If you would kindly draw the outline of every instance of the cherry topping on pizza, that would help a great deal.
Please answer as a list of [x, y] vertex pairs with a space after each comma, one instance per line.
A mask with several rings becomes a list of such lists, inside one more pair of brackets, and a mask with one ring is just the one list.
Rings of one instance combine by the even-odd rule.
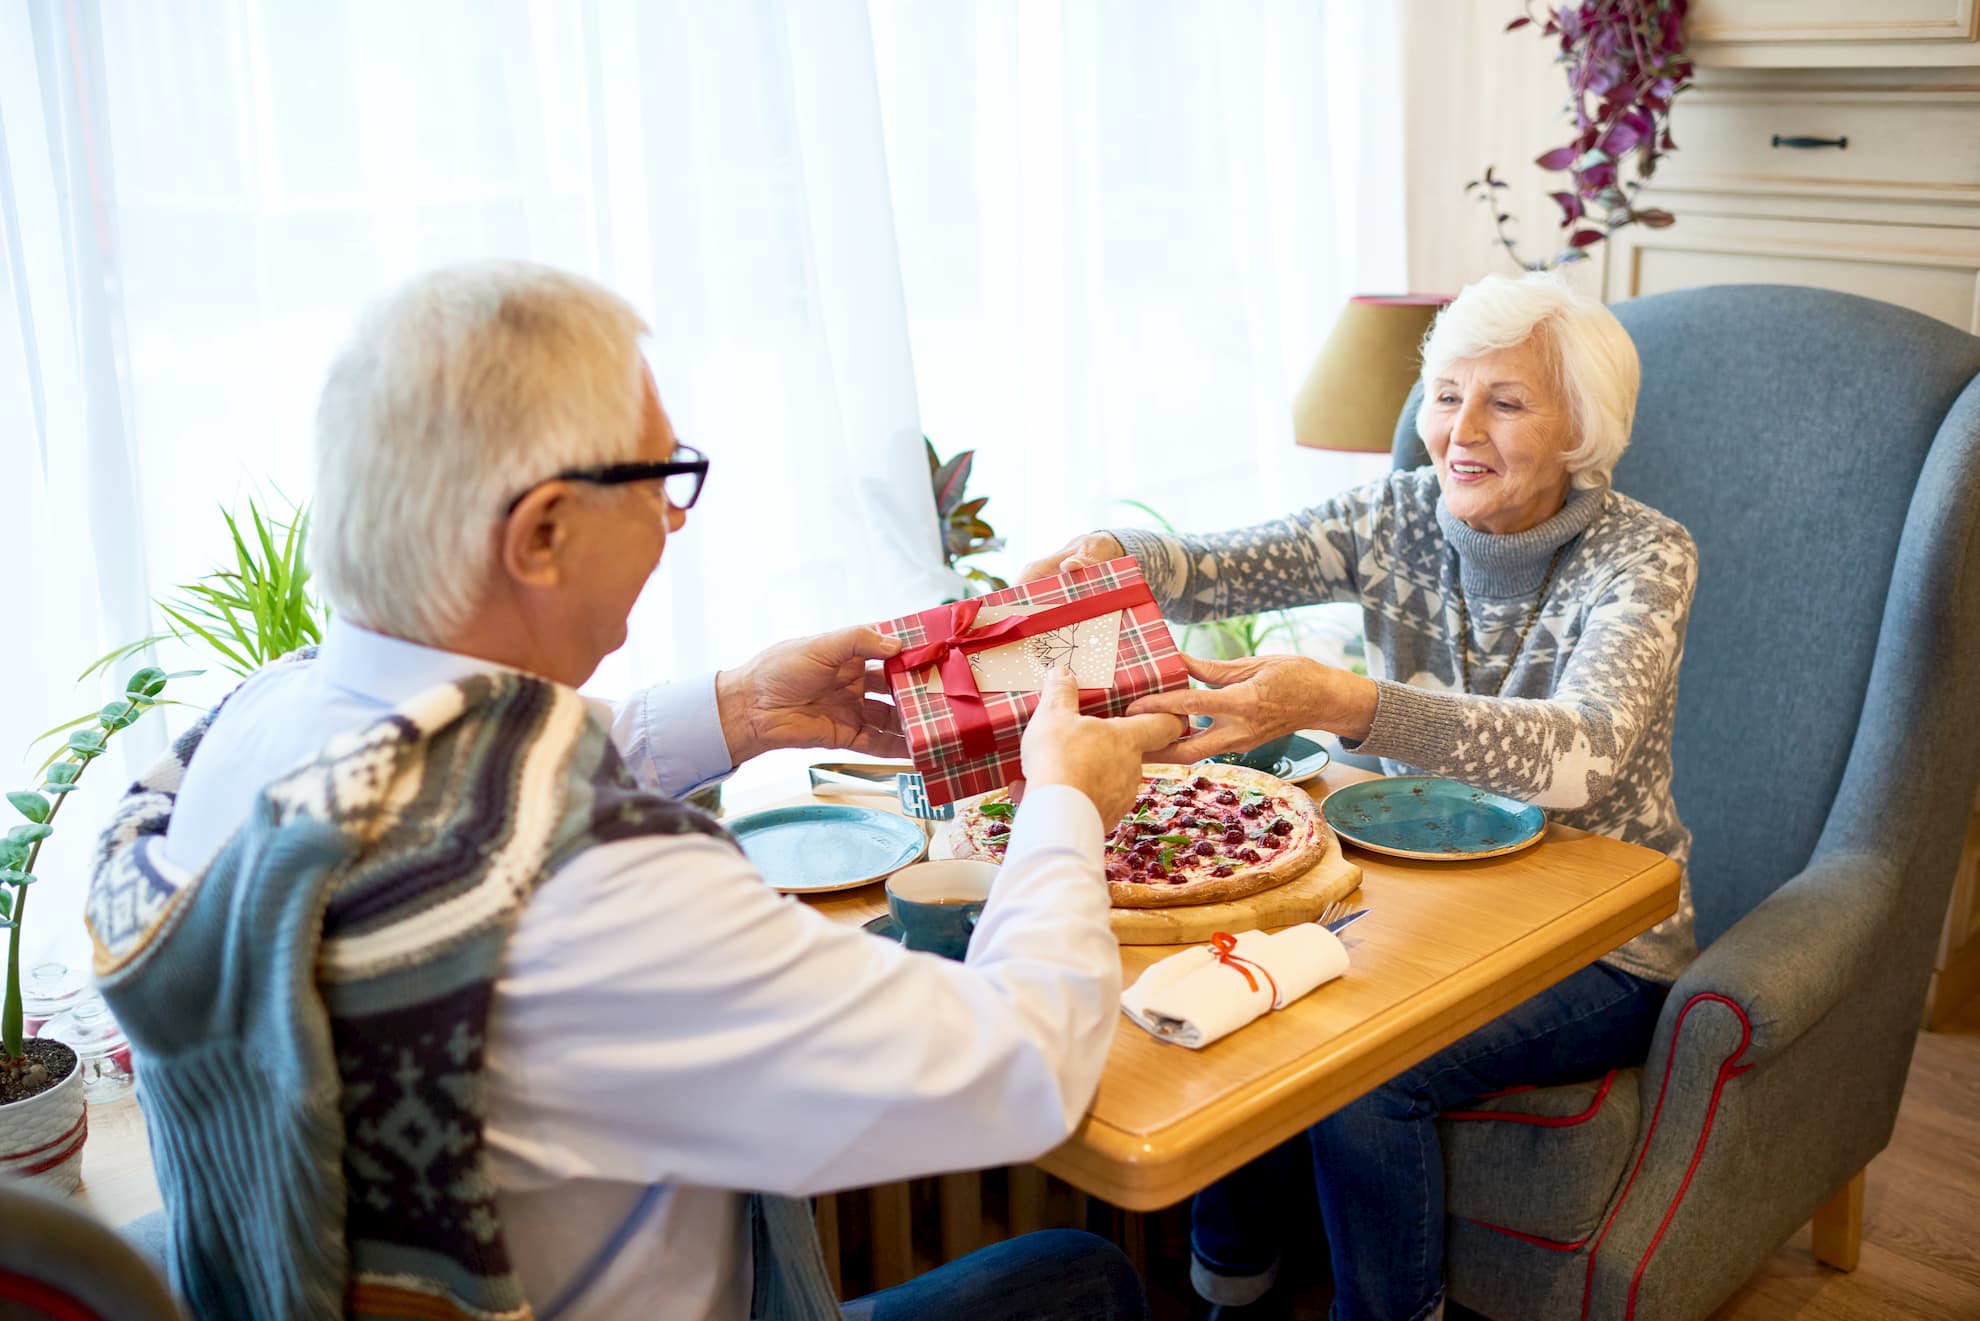
[[[1223, 902], [1256, 893], [1304, 874], [1324, 858], [1329, 832], [1313, 802], [1302, 791], [1275, 777], [1240, 766], [1209, 763], [1192, 766], [1158, 765], [1145, 767], [1142, 789], [1129, 813], [1109, 832], [1104, 864], [1112, 903], [1118, 907], [1161, 907]], [[1003, 861], [1018, 808], [1001, 791], [960, 807], [949, 839], [955, 855]]]

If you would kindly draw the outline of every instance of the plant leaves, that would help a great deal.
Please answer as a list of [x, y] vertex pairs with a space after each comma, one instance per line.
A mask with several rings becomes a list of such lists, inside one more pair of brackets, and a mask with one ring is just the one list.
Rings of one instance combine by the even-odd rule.
[[72, 732], [66, 741], [68, 747], [87, 755], [98, 755], [106, 748], [103, 734], [97, 730], [79, 729]]
[[1668, 227], [1675, 223], [1675, 217], [1667, 211], [1653, 208], [1638, 211], [1635, 216], [1636, 220], [1648, 227], [1658, 229]]
[[93, 711], [64, 722], [35, 736], [29, 743], [30, 747], [48, 738], [79, 725], [94, 721], [97, 717], [97, 713]]
[[76, 677], [80, 683], [117, 662], [156, 644], [170, 639], [172, 635], [168, 633], [151, 635], [115, 649], [96, 660]]
[[51, 784], [61, 786], [73, 786], [81, 769], [80, 764], [73, 762], [60, 762], [48, 768], [47, 780]]
[[1571, 167], [1577, 159], [1577, 151], [1572, 147], [1559, 147], [1544, 153], [1535, 159], [1535, 164], [1543, 169], [1551, 171], [1565, 170]]
[[1605, 236], [1599, 231], [1585, 229], [1577, 231], [1571, 235], [1567, 241], [1571, 248], [1585, 248], [1601, 241]]
[[1528, 16], [1521, 16], [1508, 23], [1504, 30], [1508, 32], [1514, 31], [1531, 24], [1533, 20]]
[[966, 486], [973, 465], [974, 451], [966, 450], [960, 452], [944, 463], [934, 478], [934, 490], [938, 511], [945, 517], [951, 514], [962, 502]]
[[1138, 500], [1124, 498], [1117, 502], [1138, 510], [1152, 518], [1168, 533], [1175, 535], [1177, 530], [1173, 524], [1161, 513], [1145, 503]]
[[53, 807], [47, 799], [37, 792], [29, 791], [12, 791], [7, 794], [7, 799], [12, 806], [32, 823], [47, 823]]
[[143, 707], [139, 705], [137, 699], [127, 698], [104, 705], [99, 714], [99, 722], [106, 731], [115, 732], [127, 727], [135, 722], [143, 712]]
[[53, 834], [53, 827], [44, 823], [30, 823], [13, 827], [7, 834], [7, 842], [18, 845], [31, 845]]
[[132, 695], [154, 696], [164, 688], [166, 677], [165, 672], [158, 666], [146, 666], [132, 673], [127, 680], [125, 692]]

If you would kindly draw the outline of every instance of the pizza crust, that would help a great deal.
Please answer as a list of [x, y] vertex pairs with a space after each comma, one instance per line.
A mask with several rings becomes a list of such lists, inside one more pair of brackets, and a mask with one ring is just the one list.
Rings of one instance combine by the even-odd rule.
[[[1269, 853], [1258, 863], [1241, 865], [1228, 877], [1197, 875], [1181, 884], [1107, 881], [1111, 904], [1118, 908], [1176, 907], [1226, 902], [1251, 896], [1302, 876], [1324, 860], [1331, 833], [1314, 802], [1302, 791], [1277, 777], [1242, 766], [1213, 763], [1191, 764], [1148, 764], [1143, 767], [1144, 779], [1190, 780], [1200, 775], [1234, 791], [1255, 790], [1264, 793], [1277, 810], [1291, 817], [1295, 826], [1284, 847]], [[957, 857], [988, 856], [972, 835], [987, 822], [975, 809], [987, 802], [1008, 801], [1008, 793], [1001, 791], [961, 805], [947, 835], [951, 853]]]

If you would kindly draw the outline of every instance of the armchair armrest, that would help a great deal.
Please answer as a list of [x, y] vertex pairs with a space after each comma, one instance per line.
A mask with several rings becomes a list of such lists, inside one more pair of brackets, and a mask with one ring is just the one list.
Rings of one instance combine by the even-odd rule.
[[1788, 1045], [1822, 1018], [1844, 995], [1876, 973], [1879, 957], [1889, 951], [1899, 890], [1899, 869], [1881, 854], [1841, 850], [1821, 855], [1728, 930], [1699, 956], [1673, 986], [1665, 1021], [1699, 995], [1721, 996], [1743, 1009], [1752, 1033], [1743, 1063], [1751, 1063]]

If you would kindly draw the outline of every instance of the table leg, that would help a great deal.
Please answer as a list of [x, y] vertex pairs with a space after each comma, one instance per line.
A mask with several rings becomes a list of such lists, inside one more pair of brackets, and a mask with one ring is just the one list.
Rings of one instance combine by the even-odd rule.
[[1045, 1211], [1047, 1188], [1047, 1174], [1034, 1165], [1012, 1166], [1009, 1171], [1010, 1231], [1015, 1236], [1036, 1231], [1045, 1227]]
[[873, 1187], [869, 1193], [871, 1210], [873, 1289], [877, 1291], [902, 1283], [915, 1276], [912, 1235], [911, 1190], [908, 1181]]
[[939, 1182], [942, 1254], [945, 1263], [962, 1257], [982, 1246], [982, 1182], [979, 1173], [971, 1171], [942, 1175]]
[[835, 1299], [844, 1299], [839, 1232], [839, 1194], [827, 1194], [815, 1199], [815, 1221], [827, 1275]]

